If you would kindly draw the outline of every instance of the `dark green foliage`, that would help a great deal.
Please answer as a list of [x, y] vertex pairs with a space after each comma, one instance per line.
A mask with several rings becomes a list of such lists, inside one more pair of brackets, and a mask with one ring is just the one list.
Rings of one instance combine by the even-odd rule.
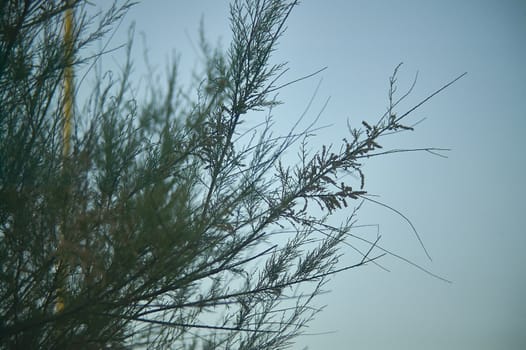
[[[271, 135], [273, 109], [278, 103], [271, 94], [280, 88], [284, 64], [271, 65], [269, 61], [296, 1], [272, 0], [234, 1], [231, 7], [232, 43], [226, 52], [210, 49], [202, 39], [206, 73], [198, 80], [196, 101], [189, 100], [176, 84], [177, 66], [169, 72], [166, 89], [153, 88], [149, 100], [140, 105], [129, 88], [131, 62], [127, 62], [118, 78], [100, 73], [86, 108], [76, 114], [71, 154], [63, 156], [61, 82], [67, 61], [79, 69], [92, 61], [83, 57], [83, 47], [100, 38], [124, 13], [131, 3], [112, 7], [109, 12], [90, 19], [86, 14], [84, 1], [4, 1], [0, 5], [0, 348], [40, 349], [69, 348], [116, 348], [142, 346], [151, 348], [264, 349], [285, 348], [319, 310], [310, 305], [329, 275], [375, 260], [369, 256], [377, 241], [354, 266], [338, 267], [338, 249], [351, 230], [355, 211], [341, 227], [331, 227], [326, 220], [334, 211], [349, 206], [357, 207], [366, 193], [361, 161], [376, 154], [382, 134], [408, 129], [393, 112], [397, 102], [391, 101], [388, 113], [373, 126], [364, 122], [364, 130], [350, 129], [350, 141], [344, 140], [338, 152], [330, 145], [311, 155], [302, 146], [298, 165], [291, 166], [281, 163], [282, 153], [296, 142], [304, 146], [311, 130], [293, 130], [282, 138]], [[69, 6], [75, 7], [77, 19], [73, 57], [66, 57], [61, 32], [63, 11]], [[254, 111], [268, 111], [267, 118], [241, 136], [239, 126]], [[310, 203], [316, 203], [327, 214], [317, 218], [309, 214]], [[359, 180], [350, 185], [339, 178], [346, 173], [356, 174]], [[60, 294], [66, 306], [61, 313], [53, 310]]]

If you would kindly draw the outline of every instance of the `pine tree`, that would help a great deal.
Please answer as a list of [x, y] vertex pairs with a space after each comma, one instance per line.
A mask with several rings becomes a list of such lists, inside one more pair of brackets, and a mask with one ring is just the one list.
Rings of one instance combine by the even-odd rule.
[[[88, 0], [62, 1], [1, 0], [0, 5], [0, 307], [0, 349], [131, 348], [275, 349], [287, 347], [318, 311], [311, 303], [331, 274], [372, 262], [384, 254], [375, 240], [354, 266], [338, 266], [339, 247], [349, 239], [359, 204], [367, 199], [362, 164], [368, 158], [392, 152], [381, 150], [380, 141], [383, 135], [413, 129], [403, 123], [414, 108], [397, 116], [395, 110], [399, 101], [394, 98], [396, 71], [391, 80], [390, 107], [375, 124], [364, 122], [360, 128], [349, 128], [349, 137], [339, 145], [328, 145], [313, 153], [306, 147], [314, 126], [279, 136], [272, 135], [272, 122], [279, 103], [274, 94], [288, 83], [284, 80], [285, 64], [271, 64], [271, 58], [297, 0], [235, 0], [231, 6], [232, 41], [227, 50], [213, 49], [202, 43], [206, 56], [205, 73], [195, 87], [196, 99], [190, 99], [176, 83], [177, 65], [172, 66], [165, 88], [153, 87], [149, 100], [139, 103], [130, 87], [131, 57], [117, 78], [92, 70], [98, 78], [84, 110], [75, 109], [71, 136], [65, 131], [64, 108], [64, 79], [72, 69], [87, 69], [99, 56], [87, 57], [85, 48], [104, 37], [132, 4], [113, 5], [106, 13], [88, 16]], [[354, 208], [348, 220], [336, 227], [329, 225], [330, 215], [345, 207]], [[69, 40], [64, 39], [64, 14], [71, 9], [76, 14]], [[298, 164], [283, 163], [283, 152], [299, 148]], [[249, 118], [264, 118], [248, 130], [239, 127]], [[322, 217], [311, 214], [313, 205], [323, 209]], [[355, 174], [350, 183], [342, 180], [343, 174]]]

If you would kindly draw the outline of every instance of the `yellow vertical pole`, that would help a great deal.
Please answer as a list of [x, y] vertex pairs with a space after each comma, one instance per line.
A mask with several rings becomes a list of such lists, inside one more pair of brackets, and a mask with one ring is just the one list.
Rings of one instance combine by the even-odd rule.
[[64, 115], [63, 136], [63, 153], [65, 157], [69, 155], [70, 149], [71, 127], [72, 122], [73, 100], [74, 85], [73, 84], [73, 12], [72, 8], [68, 8], [65, 12], [64, 23], [64, 40], [66, 51], [66, 58], [64, 74], [63, 111]]
[[[64, 158], [68, 157], [70, 153], [71, 134], [73, 107], [74, 86], [73, 81], [73, 8], [67, 8], [64, 14], [64, 30], [65, 58], [63, 97], [63, 154]], [[62, 266], [62, 262], [60, 259], [60, 251], [63, 244], [63, 236], [61, 232], [59, 239], [58, 255], [58, 261], [56, 267], [59, 278], [59, 285], [56, 290], [57, 296], [57, 300], [55, 304], [55, 313], [59, 313], [62, 312], [65, 306], [62, 288], [60, 278]]]

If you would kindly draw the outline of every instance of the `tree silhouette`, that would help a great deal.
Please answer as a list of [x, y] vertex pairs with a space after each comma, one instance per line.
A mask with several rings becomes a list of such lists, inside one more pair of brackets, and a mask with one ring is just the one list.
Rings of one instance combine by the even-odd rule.
[[[290, 83], [284, 80], [285, 64], [270, 64], [287, 19], [298, 1], [270, 0], [234, 1], [230, 7], [232, 40], [227, 50], [213, 49], [201, 40], [206, 63], [192, 99], [176, 82], [179, 67], [174, 63], [164, 88], [153, 86], [147, 102], [139, 103], [130, 87], [131, 55], [118, 76], [89, 69], [103, 54], [86, 56], [86, 47], [104, 37], [132, 4], [113, 5], [107, 12], [89, 16], [88, 1], [30, 1], [4, 0], [0, 2], [0, 311], [0, 347], [5, 349], [108, 348], [156, 348], [251, 349], [287, 347], [318, 311], [311, 303], [330, 275], [374, 261], [385, 253], [375, 240], [353, 266], [338, 266], [339, 246], [349, 243], [357, 209], [367, 198], [362, 164], [369, 158], [401, 150], [381, 150], [380, 140], [384, 135], [412, 129], [404, 121], [420, 104], [400, 115], [395, 108], [408, 94], [395, 99], [396, 72], [390, 80], [389, 110], [374, 123], [364, 121], [359, 128], [349, 127], [349, 137], [339, 145], [328, 145], [313, 153], [307, 144], [316, 126], [299, 129], [298, 123], [288, 134], [276, 136], [271, 131], [278, 101], [274, 94]], [[83, 111], [76, 110], [71, 138], [63, 135], [64, 117], [63, 78], [72, 67], [93, 73], [97, 80]], [[352, 213], [339, 227], [329, 225], [328, 218], [343, 207], [353, 208]], [[70, 9], [76, 12], [69, 44], [63, 37], [64, 13]], [[298, 163], [289, 165], [282, 160], [285, 150], [299, 149]], [[250, 118], [261, 118], [249, 128], [241, 127]], [[322, 215], [313, 216], [311, 206], [321, 207]], [[421, 151], [441, 151], [430, 148]]]

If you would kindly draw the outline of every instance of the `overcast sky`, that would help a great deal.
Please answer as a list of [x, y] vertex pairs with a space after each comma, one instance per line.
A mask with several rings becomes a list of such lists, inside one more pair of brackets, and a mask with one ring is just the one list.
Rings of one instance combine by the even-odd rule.
[[[362, 119], [373, 121], [384, 112], [387, 105], [388, 79], [397, 63], [404, 62], [399, 77], [400, 89], [409, 88], [416, 72], [420, 74], [416, 86], [400, 113], [445, 83], [467, 70], [468, 75], [414, 113], [411, 122], [426, 118], [413, 132], [390, 137], [385, 145], [395, 147], [451, 147], [447, 160], [425, 153], [400, 154], [372, 160], [366, 165], [367, 190], [380, 200], [406, 214], [416, 227], [433, 259], [429, 262], [403, 218], [379, 206], [366, 204], [359, 214], [360, 224], [378, 224], [383, 246], [454, 282], [449, 284], [432, 277], [392, 257], [385, 257], [381, 263], [391, 271], [384, 271], [373, 265], [343, 273], [335, 277], [327, 287], [333, 292], [318, 298], [319, 305], [328, 305], [307, 330], [312, 333], [335, 331], [330, 334], [300, 337], [294, 349], [415, 349], [526, 349], [526, 204], [526, 140], [526, 2], [506, 0], [377, 1], [373, 0], [305, 1], [292, 14], [275, 59], [288, 61], [290, 70], [285, 79], [290, 80], [328, 66], [322, 74], [280, 92], [286, 104], [276, 111], [276, 120], [293, 122], [304, 108], [322, 77], [322, 82], [309, 117], [314, 119], [327, 97], [331, 100], [318, 123], [332, 126], [318, 133], [317, 142], [338, 144], [346, 134], [346, 120], [358, 127]], [[136, 21], [136, 32], [145, 34], [151, 62], [161, 73], [171, 56], [180, 55], [181, 70], [191, 71], [197, 59], [195, 45], [199, 20], [203, 16], [208, 38], [214, 43], [220, 38], [224, 48], [229, 44], [228, 0], [194, 1], [144, 0], [132, 9], [112, 42], [116, 45], [125, 41], [127, 28], [132, 21]], [[137, 71], [141, 74], [142, 46], [140, 38], [137, 42]], [[358, 234], [376, 234], [376, 226], [357, 229]], [[341, 263], [353, 263], [354, 255], [349, 254]]]

